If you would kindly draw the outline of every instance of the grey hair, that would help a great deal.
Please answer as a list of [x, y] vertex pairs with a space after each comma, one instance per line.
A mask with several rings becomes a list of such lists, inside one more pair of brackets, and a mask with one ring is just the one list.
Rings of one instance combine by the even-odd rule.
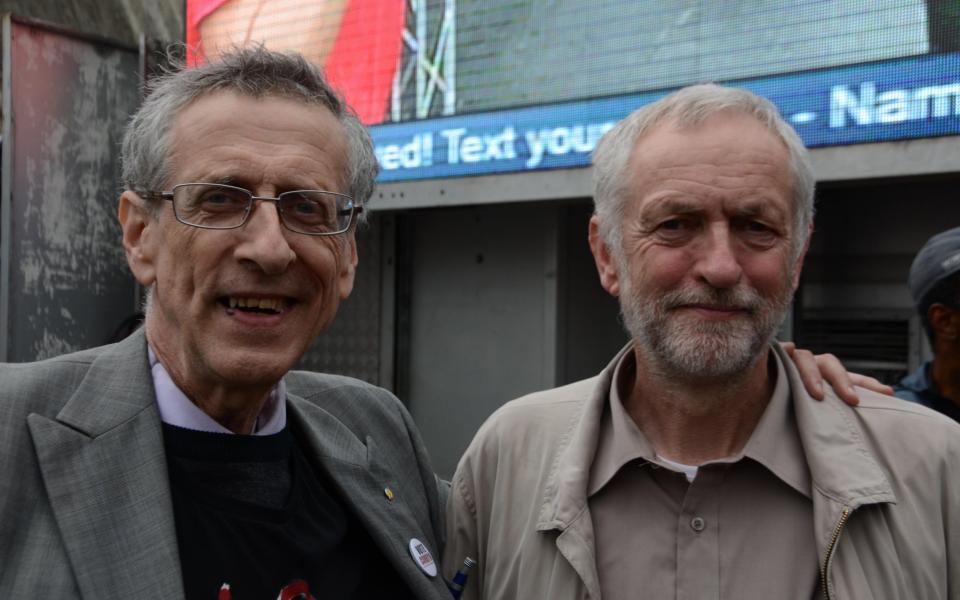
[[173, 70], [151, 81], [148, 95], [128, 124], [121, 144], [122, 176], [124, 187], [135, 192], [161, 191], [170, 183], [173, 124], [182, 110], [203, 96], [220, 91], [231, 91], [245, 96], [256, 97], [273, 96], [301, 100], [307, 104], [325, 107], [337, 118], [344, 130], [348, 148], [348, 170], [341, 183], [357, 204], [364, 205], [372, 195], [379, 170], [370, 134], [352, 111], [325, 80], [320, 69], [298, 54], [269, 51], [260, 45], [236, 50], [222, 55], [217, 61], [192, 68], [177, 65]]
[[793, 196], [793, 257], [798, 257], [807, 239], [810, 225], [813, 221], [815, 183], [808, 151], [794, 129], [782, 118], [774, 105], [767, 100], [743, 89], [723, 87], [715, 84], [701, 84], [683, 88], [630, 114], [602, 137], [593, 153], [593, 180], [595, 213], [600, 219], [600, 234], [610, 250], [618, 257], [622, 255], [622, 222], [629, 193], [629, 175], [627, 171], [629, 160], [639, 139], [659, 124], [669, 122], [682, 129], [696, 127], [719, 112], [737, 112], [754, 118], [785, 144], [789, 154]]

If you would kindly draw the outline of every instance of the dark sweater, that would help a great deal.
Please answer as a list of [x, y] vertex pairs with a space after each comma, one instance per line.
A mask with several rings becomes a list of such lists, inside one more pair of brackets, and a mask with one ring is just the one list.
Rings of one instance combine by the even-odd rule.
[[[288, 429], [271, 436], [243, 436], [193, 431], [164, 424], [163, 429], [169, 468], [181, 567], [187, 600], [271, 600], [281, 597], [346, 598], [404, 598], [411, 597], [398, 575], [322, 473], [311, 465]], [[296, 596], [307, 588], [310, 596]]]

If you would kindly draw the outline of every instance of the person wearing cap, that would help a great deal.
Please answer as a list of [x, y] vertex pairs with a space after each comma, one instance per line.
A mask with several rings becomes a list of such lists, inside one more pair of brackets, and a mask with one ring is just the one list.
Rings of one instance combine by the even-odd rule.
[[931, 345], [933, 359], [923, 364], [915, 371], [902, 379], [894, 389], [897, 396], [931, 408], [960, 422], [960, 226], [933, 236], [921, 249], [912, 263], [908, 280], [911, 293]]

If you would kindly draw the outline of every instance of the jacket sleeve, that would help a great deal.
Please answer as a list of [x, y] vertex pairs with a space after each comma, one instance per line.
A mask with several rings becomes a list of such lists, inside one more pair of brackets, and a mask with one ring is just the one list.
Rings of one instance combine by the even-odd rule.
[[946, 545], [947, 551], [946, 562], [948, 566], [948, 597], [954, 599], [960, 598], [960, 468], [960, 427], [950, 442], [948, 456], [944, 459], [946, 484], [942, 487], [947, 496], [945, 521], [946, 525]]
[[442, 562], [445, 579], [450, 582], [454, 575], [462, 566], [465, 558], [469, 557], [478, 563], [469, 573], [466, 586], [461, 599], [466, 600], [477, 600], [483, 597], [483, 577], [485, 568], [484, 557], [480, 551], [479, 531], [476, 507], [466, 458], [460, 464], [451, 482], [446, 514], [446, 545]]

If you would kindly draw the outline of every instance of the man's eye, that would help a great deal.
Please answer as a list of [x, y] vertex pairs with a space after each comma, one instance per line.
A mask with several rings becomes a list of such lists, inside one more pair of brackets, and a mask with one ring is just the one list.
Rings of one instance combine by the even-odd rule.
[[245, 208], [247, 203], [247, 199], [237, 194], [231, 194], [230, 192], [221, 190], [211, 190], [202, 194], [198, 200], [197, 205], [205, 210], [229, 210], [241, 208]]
[[295, 203], [292, 209], [299, 214], [304, 215], [311, 215], [316, 213], [319, 211], [318, 206], [314, 203], [306, 201]]
[[215, 193], [210, 193], [204, 196], [203, 202], [210, 204], [226, 204], [231, 202], [231, 199], [226, 195], [222, 193], [214, 192]]
[[660, 229], [673, 230], [673, 231], [682, 229], [684, 226], [684, 222], [678, 219], [672, 219], [662, 222], [660, 225]]
[[745, 221], [742, 225], [742, 230], [754, 237], [768, 238], [776, 235], [777, 231], [775, 228], [765, 223], [756, 221]]
[[692, 223], [687, 219], [668, 219], [663, 221], [657, 226], [657, 230], [661, 235], [675, 237], [687, 233], [692, 227]]

